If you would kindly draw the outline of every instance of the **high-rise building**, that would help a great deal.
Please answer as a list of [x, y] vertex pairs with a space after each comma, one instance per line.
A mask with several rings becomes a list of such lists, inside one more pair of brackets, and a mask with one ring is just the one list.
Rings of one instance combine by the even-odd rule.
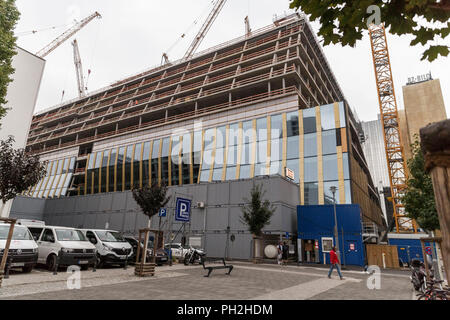
[[420, 128], [424, 127], [430, 123], [447, 119], [445, 107], [439, 79], [432, 79], [431, 74], [427, 74], [429, 75], [416, 78], [411, 78], [406, 85], [402, 87], [403, 91], [404, 109], [399, 111], [399, 118], [405, 153], [405, 157], [408, 159], [412, 157], [410, 145], [415, 142], [415, 135], [419, 136], [419, 132]]
[[378, 120], [364, 121], [361, 123], [364, 134], [364, 138], [362, 141], [362, 146], [369, 170], [376, 188], [380, 196], [381, 206], [386, 223], [390, 220], [393, 214], [392, 207], [387, 199], [391, 194], [388, 167], [386, 157], [386, 153], [383, 130], [380, 115], [378, 115]]
[[[193, 58], [169, 63], [115, 83], [108, 87], [39, 113], [34, 117], [28, 142], [28, 151], [39, 154], [47, 162], [47, 176], [24, 194], [31, 197], [46, 198], [76, 198], [78, 202], [101, 202], [101, 194], [121, 195], [132, 188], [156, 182], [165, 182], [176, 192], [187, 194], [203, 185], [277, 175], [291, 180], [291, 188], [296, 188], [295, 196], [290, 195], [290, 203], [305, 205], [319, 205], [333, 202], [330, 186], [337, 187], [336, 198], [337, 204], [360, 204], [363, 222], [384, 226], [377, 192], [373, 184], [359, 140], [361, 127], [347, 103], [308, 21], [302, 15], [294, 14], [243, 37], [225, 43], [196, 54]], [[280, 232], [295, 232], [296, 209], [284, 204], [268, 229]], [[204, 199], [193, 199], [204, 205], [193, 209], [226, 207], [229, 203], [218, 194], [207, 193]], [[213, 232], [229, 232], [229, 221], [239, 220], [240, 208], [230, 210], [233, 217], [224, 220], [219, 216]], [[249, 189], [239, 189], [239, 197], [248, 197]], [[206, 215], [197, 231], [208, 227]], [[75, 222], [71, 217], [72, 224], [86, 226], [87, 220]], [[108, 205], [105, 210], [111, 215], [117, 213]], [[235, 232], [247, 234], [245, 226]], [[58, 205], [61, 210], [68, 206]]]
[[[5, 117], [0, 120], [1, 124], [0, 129], [0, 140], [6, 140], [9, 136], [13, 136], [15, 140], [13, 144], [13, 148], [25, 148], [27, 144], [27, 140], [29, 132], [28, 129], [31, 123], [40, 86], [45, 64], [45, 60], [19, 47], [14, 48], [17, 53], [12, 60], [12, 65], [15, 71], [11, 76], [12, 82], [8, 85], [6, 97], [7, 102], [5, 106], [8, 110]], [[11, 200], [1, 206], [0, 213], [0, 217], [7, 217], [12, 204]], [[23, 94], [26, 90], [27, 94]]]

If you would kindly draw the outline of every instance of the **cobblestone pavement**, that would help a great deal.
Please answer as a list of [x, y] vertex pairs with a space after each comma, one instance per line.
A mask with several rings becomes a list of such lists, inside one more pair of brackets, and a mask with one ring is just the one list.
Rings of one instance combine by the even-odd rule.
[[166, 299], [181, 300], [202, 299], [225, 300], [259, 299], [263, 300], [282, 299], [320, 299], [401, 299], [408, 300], [412, 299], [412, 289], [408, 272], [381, 272], [381, 290], [369, 290], [366, 283], [369, 275], [359, 271], [343, 270], [345, 280], [339, 280], [335, 270], [331, 280], [327, 278], [327, 269], [297, 266], [284, 266], [238, 262], [232, 262], [235, 267], [230, 276], [226, 275], [224, 270], [214, 270], [209, 278], [203, 277], [205, 273], [201, 266], [187, 266], [179, 265], [158, 267], [154, 278], [138, 278], [134, 276], [132, 266], [128, 270], [118, 269], [103, 269], [96, 272], [89, 271], [81, 273], [81, 289], [68, 290], [66, 286], [68, 274], [62, 271], [57, 277], [49, 273], [36, 271], [28, 275], [16, 274], [4, 281], [4, 286], [0, 290], [0, 299], [87, 299]]

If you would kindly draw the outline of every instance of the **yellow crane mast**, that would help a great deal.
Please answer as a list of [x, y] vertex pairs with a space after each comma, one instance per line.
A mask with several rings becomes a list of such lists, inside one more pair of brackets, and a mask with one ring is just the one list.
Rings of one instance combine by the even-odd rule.
[[369, 29], [373, 60], [380, 108], [381, 121], [384, 137], [386, 156], [390, 181], [394, 220], [397, 233], [404, 232], [417, 232], [417, 226], [414, 220], [410, 218], [406, 215], [404, 206], [401, 202], [401, 197], [404, 193], [406, 187], [407, 175], [406, 165], [400, 129], [397, 105], [390, 61], [385, 29], [384, 24], [376, 25], [372, 24]]

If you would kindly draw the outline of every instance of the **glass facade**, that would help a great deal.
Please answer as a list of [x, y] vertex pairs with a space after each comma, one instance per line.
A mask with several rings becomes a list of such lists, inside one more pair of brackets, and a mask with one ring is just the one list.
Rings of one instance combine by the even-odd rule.
[[[349, 163], [346, 141], [342, 141], [341, 131], [346, 122], [343, 117], [343, 104], [331, 104], [324, 106], [269, 115], [219, 126], [156, 139], [151, 141], [145, 141], [91, 153], [88, 158], [83, 193], [88, 194], [128, 190], [154, 182], [175, 185], [250, 178], [257, 176], [278, 174], [284, 176], [287, 168], [294, 172], [292, 181], [300, 185], [302, 204], [322, 204], [330, 202], [330, 187], [335, 185], [338, 190], [335, 196], [338, 203], [351, 203]], [[48, 174], [33, 192], [34, 196], [58, 196], [65, 187], [67, 189], [65, 176], [73, 169], [74, 160], [65, 159], [48, 163]]]
[[27, 195], [34, 197], [43, 197], [47, 198], [65, 196], [69, 187], [69, 184], [73, 175], [74, 171], [75, 162], [76, 158], [74, 157], [50, 161], [48, 161], [46, 169], [47, 169], [46, 176], [37, 183], [30, 191]]

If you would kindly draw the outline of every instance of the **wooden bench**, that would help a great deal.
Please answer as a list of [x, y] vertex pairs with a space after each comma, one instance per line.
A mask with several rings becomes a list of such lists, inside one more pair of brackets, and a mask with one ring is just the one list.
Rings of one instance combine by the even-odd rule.
[[204, 258], [202, 258], [201, 262], [204, 269], [207, 270], [208, 270], [208, 274], [203, 277], [209, 277], [213, 270], [218, 269], [228, 269], [227, 275], [231, 275], [230, 274], [233, 268], [233, 265], [227, 265], [224, 258], [218, 259], [217, 260], [221, 261], [223, 265], [211, 266], [205, 266], [205, 262], [206, 262]]

